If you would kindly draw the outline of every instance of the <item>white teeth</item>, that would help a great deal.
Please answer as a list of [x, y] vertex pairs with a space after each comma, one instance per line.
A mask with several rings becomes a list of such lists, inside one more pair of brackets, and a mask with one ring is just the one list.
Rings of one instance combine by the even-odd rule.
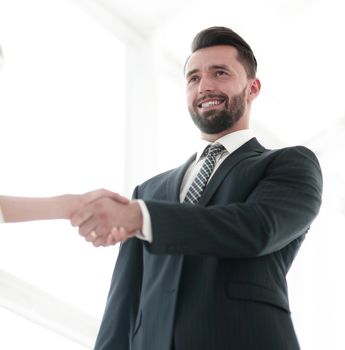
[[201, 106], [203, 108], [207, 108], [211, 106], [218, 105], [221, 103], [221, 102], [217, 100], [212, 100], [214, 101], [210, 101], [202, 103]]

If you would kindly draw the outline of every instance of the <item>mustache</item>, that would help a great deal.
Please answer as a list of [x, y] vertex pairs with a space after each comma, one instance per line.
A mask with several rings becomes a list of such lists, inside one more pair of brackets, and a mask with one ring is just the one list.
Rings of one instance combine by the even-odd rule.
[[204, 102], [205, 101], [209, 99], [222, 99], [226, 102], [228, 101], [228, 97], [226, 95], [218, 94], [207, 94], [200, 98], [196, 100], [195, 99], [194, 106], [198, 106]]

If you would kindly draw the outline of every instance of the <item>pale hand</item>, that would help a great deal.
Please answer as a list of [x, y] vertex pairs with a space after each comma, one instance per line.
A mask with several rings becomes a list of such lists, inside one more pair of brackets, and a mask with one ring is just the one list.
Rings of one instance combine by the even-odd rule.
[[74, 226], [79, 226], [79, 231], [80, 235], [97, 247], [100, 246], [108, 246], [127, 239], [134, 236], [137, 231], [141, 229], [143, 220], [140, 207], [137, 201], [129, 201], [126, 203], [110, 197], [103, 197], [93, 201], [82, 208], [71, 217], [71, 224]]

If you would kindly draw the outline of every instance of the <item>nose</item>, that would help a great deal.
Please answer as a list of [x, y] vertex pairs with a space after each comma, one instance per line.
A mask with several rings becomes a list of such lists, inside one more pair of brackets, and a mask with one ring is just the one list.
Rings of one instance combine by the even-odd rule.
[[201, 94], [211, 92], [216, 90], [215, 88], [214, 81], [209, 77], [205, 76], [201, 78], [199, 82], [198, 89], [199, 94]]

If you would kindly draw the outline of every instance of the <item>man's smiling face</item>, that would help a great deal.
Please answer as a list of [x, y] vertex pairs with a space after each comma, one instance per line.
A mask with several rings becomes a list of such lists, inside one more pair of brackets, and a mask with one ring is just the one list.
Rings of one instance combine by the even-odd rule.
[[231, 46], [220, 45], [201, 49], [194, 52], [189, 58], [186, 65], [186, 88], [188, 108], [194, 122], [203, 134], [215, 134], [231, 132], [234, 127], [240, 119], [248, 114], [248, 97], [251, 91], [251, 83], [257, 79], [248, 79], [244, 68], [237, 58], [237, 49]]

